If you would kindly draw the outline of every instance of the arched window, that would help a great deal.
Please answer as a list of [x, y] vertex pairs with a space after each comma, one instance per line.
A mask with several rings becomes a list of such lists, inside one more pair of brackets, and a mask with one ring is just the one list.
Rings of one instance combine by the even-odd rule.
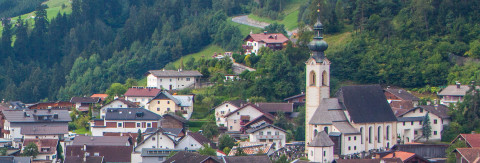
[[316, 75], [314, 71], [311, 71], [310, 74], [310, 86], [315, 86], [316, 84]]
[[381, 143], [382, 137], [381, 125], [380, 127], [379, 125], [377, 132], [377, 142], [380, 143]]
[[364, 144], [364, 134], [363, 127], [360, 128], [361, 138], [361, 144]]
[[386, 140], [389, 140], [390, 134], [390, 126], [387, 126], [386, 129]]
[[328, 134], [328, 127], [324, 127], [324, 131]]
[[368, 132], [369, 136], [368, 134], [368, 142], [371, 143], [372, 143], [372, 133], [373, 135], [372, 131], [372, 127], [369, 127]]
[[318, 132], [316, 128], [314, 131], [314, 138], [316, 136]]
[[327, 86], [328, 85], [328, 81], [327, 78], [328, 80], [328, 75], [326, 71], [323, 71], [322, 76], [322, 86]]

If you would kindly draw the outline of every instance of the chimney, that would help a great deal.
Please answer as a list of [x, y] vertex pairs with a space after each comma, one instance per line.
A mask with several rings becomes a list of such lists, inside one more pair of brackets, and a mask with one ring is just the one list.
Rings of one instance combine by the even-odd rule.
[[277, 35], [275, 35], [275, 40], [277, 40]]
[[459, 89], [461, 85], [462, 84], [458, 81], [456, 81], [457, 90], [458, 89]]
[[264, 35], [267, 35], [267, 31], [264, 31]]
[[23, 111], [24, 117], [27, 117], [27, 114], [25, 108]]

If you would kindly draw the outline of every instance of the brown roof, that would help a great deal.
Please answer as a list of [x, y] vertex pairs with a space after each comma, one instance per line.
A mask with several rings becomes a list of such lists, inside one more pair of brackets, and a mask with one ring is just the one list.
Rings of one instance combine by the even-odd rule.
[[197, 163], [210, 162], [219, 163], [223, 161], [218, 160], [214, 157], [205, 155], [201, 155], [197, 153], [192, 152], [180, 151], [168, 159], [163, 162], [168, 163], [174, 163], [172, 162], [179, 163]]
[[403, 100], [417, 101], [421, 100], [420, 99], [407, 91], [403, 89], [393, 89], [387, 88], [389, 89], [385, 89], [385, 91], [389, 92], [399, 98]]
[[264, 34], [266, 33], [261, 33], [259, 34], [251, 34], [247, 36], [244, 40], [245, 41], [250, 37], [255, 41], [259, 42], [272, 43], [284, 43], [290, 40], [281, 33], [270, 33]]
[[174, 70], [151, 70], [147, 73], [149, 73], [156, 77], [198, 77], [203, 75], [199, 72], [195, 70], [184, 70], [180, 71]]
[[474, 162], [479, 158], [480, 148], [458, 148], [454, 150], [457, 152], [464, 158], [469, 162]]
[[411, 101], [391, 101], [390, 104], [391, 108], [394, 109], [410, 109], [414, 107], [413, 102]]
[[88, 156], [87, 155], [86, 160], [85, 162], [82, 156], [67, 156], [64, 161], [64, 162], [69, 163], [103, 163], [103, 161], [104, 157], [102, 156]]
[[40, 126], [23, 126], [21, 129], [21, 134], [24, 135], [52, 135], [63, 134], [67, 134], [68, 132], [68, 127], [67, 125], [57, 126], [44, 125]]
[[130, 146], [131, 142], [130, 141], [130, 137], [128, 136], [76, 136], [72, 144], [73, 145], [85, 145], [83, 144], [89, 145], [108, 146]]
[[[131, 154], [133, 150], [133, 146], [101, 146], [95, 145], [97, 146], [91, 146], [87, 145], [86, 150], [90, 155], [94, 155], [95, 153], [99, 153], [99, 156], [103, 156], [105, 162], [131, 162]], [[66, 157], [72, 156], [83, 157], [85, 153], [83, 149], [85, 145], [68, 145], [66, 148]]]
[[288, 101], [288, 100], [296, 98], [305, 96], [305, 93], [303, 93], [289, 97], [285, 98], [284, 101]]
[[257, 103], [256, 105], [261, 109], [266, 112], [273, 113], [271, 112], [276, 112], [280, 111], [285, 113], [289, 113], [293, 112], [293, 103]]
[[440, 104], [441, 105], [422, 105], [411, 109], [406, 112], [405, 112], [397, 116], [400, 117], [401, 117], [406, 114], [412, 111], [416, 110], [420, 108], [422, 108], [430, 113], [435, 115], [443, 119], [444, 118], [449, 118], [450, 116], [448, 114], [448, 107]]
[[269, 158], [268, 156], [264, 155], [260, 156], [231, 156], [225, 157], [225, 162], [230, 163], [270, 163], [272, 162]]
[[125, 137], [125, 136], [129, 137], [133, 139], [136, 139], [138, 135], [138, 133], [128, 133], [112, 132], [103, 132], [103, 136], [121, 136]]
[[447, 95], [454, 96], [465, 96], [466, 92], [471, 88], [467, 85], [460, 85], [458, 89], [457, 85], [450, 85], [448, 86], [438, 93], [438, 95], [443, 96]]
[[383, 157], [384, 158], [399, 158], [403, 161], [407, 160], [415, 156], [415, 153], [406, 152], [402, 151], [397, 151], [390, 153]]
[[97, 97], [72, 97], [70, 101], [72, 103], [99, 103], [101, 98]]
[[462, 139], [460, 139], [465, 141], [469, 147], [475, 148], [476, 147], [480, 147], [480, 134], [459, 134], [456, 139], [453, 140], [455, 141], [460, 138], [464, 138]]
[[129, 88], [124, 95], [124, 96], [131, 97], [155, 97], [161, 90], [162, 89], [152, 88]]
[[[31, 143], [35, 143], [37, 145], [39, 153], [42, 154], [52, 154], [56, 153], [56, 149], [58, 141], [58, 139], [25, 139], [23, 143], [26, 146]], [[44, 148], [50, 149], [44, 153], [42, 149], [46, 149]]]

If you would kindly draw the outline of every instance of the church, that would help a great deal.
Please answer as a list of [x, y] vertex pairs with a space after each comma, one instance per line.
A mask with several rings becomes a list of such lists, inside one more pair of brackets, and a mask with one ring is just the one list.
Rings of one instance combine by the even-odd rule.
[[384, 150], [393, 146], [397, 140], [396, 118], [386, 99], [382, 88], [378, 85], [369, 85], [345, 86], [339, 89], [334, 97], [330, 97], [330, 67], [331, 63], [325, 55], [324, 51], [328, 48], [328, 44], [323, 40], [323, 25], [318, 18], [313, 28], [315, 32], [314, 39], [310, 42], [308, 46], [311, 52], [311, 56], [306, 62], [306, 134], [306, 150], [309, 160], [315, 162], [332, 162], [335, 157], [343, 156], [378, 150]]

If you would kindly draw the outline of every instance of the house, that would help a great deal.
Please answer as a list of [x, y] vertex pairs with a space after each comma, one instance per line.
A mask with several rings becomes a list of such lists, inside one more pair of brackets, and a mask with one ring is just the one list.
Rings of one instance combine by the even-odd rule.
[[169, 134], [169, 133], [161, 128], [155, 128], [155, 131], [150, 133], [145, 133], [144, 137], [142, 141], [136, 145], [131, 155], [132, 159], [132, 162], [144, 162], [161, 161], [166, 160], [170, 153], [171, 152], [179, 151], [178, 150], [174, 150], [177, 143]]
[[193, 112], [194, 95], [172, 95], [166, 91], [162, 91], [150, 101], [148, 103], [148, 109], [153, 112], [159, 115], [163, 115], [172, 112], [181, 114], [188, 120]]
[[326, 132], [327, 131], [322, 131], [318, 133], [317, 133], [312, 141], [307, 144], [308, 148], [309, 146], [307, 153], [309, 161], [310, 160], [313, 162], [332, 162], [334, 159], [334, 143], [329, 137]]
[[10, 156], [0, 156], [0, 162], [5, 163], [30, 163], [32, 162], [32, 158], [30, 157], [26, 157]]
[[286, 131], [283, 129], [279, 127], [266, 123], [264, 123], [264, 124], [254, 128], [247, 129], [246, 131], [249, 135], [249, 142], [260, 142], [264, 143], [266, 142], [271, 143], [275, 143], [275, 149], [279, 149], [285, 146], [286, 142]]
[[292, 103], [258, 103], [254, 104], [256, 105], [265, 112], [267, 112], [273, 115], [275, 115], [279, 112], [285, 113], [286, 117], [290, 117], [292, 115], [294, 108], [294, 104]]
[[[59, 140], [57, 139], [24, 139], [23, 143], [25, 148], [28, 144], [32, 143], [36, 144], [39, 153], [38, 154], [34, 159], [34, 161], [37, 161], [44, 160], [48, 162], [54, 162], [55, 158], [56, 160], [57, 147]], [[24, 151], [24, 147], [22, 150], [22, 154]]]
[[480, 148], [480, 134], [476, 134], [472, 133], [473, 134], [460, 134], [450, 143], [453, 144], [458, 140], [462, 141], [466, 141], [465, 142], [467, 146], [467, 147], [472, 148]]
[[[85, 156], [88, 158], [90, 156], [95, 156], [99, 157], [103, 156], [104, 163], [105, 162], [130, 163], [131, 161], [131, 155], [133, 148], [132, 146], [124, 146], [104, 145], [68, 145], [66, 148], [65, 156], [65, 160], [68, 160], [82, 158]], [[70, 158], [70, 157], [74, 157], [75, 158]]]
[[401, 151], [395, 151], [388, 154], [386, 156], [382, 157], [382, 159], [393, 158], [400, 158], [402, 162], [407, 163], [430, 163], [430, 161], [414, 153]]
[[160, 89], [149, 87], [143, 88], [145, 87], [131, 87], [133, 88], [129, 88], [124, 95], [125, 99], [125, 100], [130, 101], [137, 103], [138, 103], [138, 105], [142, 107], [146, 107], [146, 104], [156, 96], [162, 90]]
[[[456, 85], [449, 85], [445, 88], [441, 90], [438, 94], [438, 95], [441, 99], [440, 100], [440, 104], [446, 105], [455, 104], [458, 102], [462, 102], [464, 97], [469, 89], [470, 89], [470, 86], [468, 85], [461, 85], [461, 83], [457, 82]], [[479, 88], [477, 85], [477, 89]]]
[[427, 141], [422, 135], [423, 127], [422, 123], [427, 113], [429, 113], [430, 122], [431, 130], [432, 131], [431, 136], [428, 140], [440, 141], [443, 132], [443, 128], [450, 123], [450, 117], [448, 114], [448, 107], [444, 105], [420, 105], [422, 106], [415, 107], [400, 115], [399, 114], [397, 125], [397, 132], [404, 143], [419, 141]]
[[159, 89], [175, 90], [179, 90], [190, 87], [195, 87], [196, 85], [195, 84], [199, 82], [200, 77], [204, 76], [199, 72], [194, 70], [181, 70], [183, 69], [175, 70], [168, 70], [162, 69], [164, 70], [152, 70], [148, 71], [147, 80], [147, 86], [149, 87], [153, 87]]
[[305, 106], [306, 114], [306, 150], [310, 152], [310, 147], [308, 146], [319, 132], [324, 131], [334, 143], [334, 155], [348, 155], [376, 150], [384, 150], [389, 148], [396, 143], [397, 131], [397, 119], [388, 103], [382, 88], [378, 85], [368, 85], [346, 86], [341, 87], [337, 92], [335, 98], [330, 98], [330, 67], [331, 63], [324, 54], [329, 45], [323, 39], [323, 25], [318, 18], [313, 27], [316, 34], [313, 39], [308, 45], [311, 52], [310, 58], [305, 62], [306, 66], [306, 94], [305, 92], [306, 101]]
[[56, 126], [52, 126], [44, 124], [45, 125], [31, 125], [23, 126], [21, 129], [20, 134], [24, 136], [22, 137], [25, 139], [57, 139], [64, 140], [64, 138], [68, 137], [68, 126], [62, 125]]
[[89, 97], [94, 98], [100, 98], [101, 101], [105, 101], [106, 98], [108, 98], [108, 94], [94, 94]]
[[160, 127], [161, 116], [154, 113], [148, 110], [141, 108], [108, 108], [104, 119], [95, 119], [90, 122], [90, 129], [93, 136], [101, 136], [105, 135], [109, 133], [137, 133], [139, 129], [143, 132], [148, 128], [155, 128]]
[[139, 106], [133, 102], [126, 100], [123, 98], [118, 98], [103, 106], [102, 106], [100, 110], [100, 114], [102, 119], [105, 117], [106, 111], [109, 108], [139, 108]]
[[101, 102], [101, 98], [97, 97], [72, 97], [70, 101], [71, 103], [75, 104], [75, 108], [79, 111], [86, 112], [88, 112], [89, 108], [93, 107]]
[[454, 150], [454, 152], [456, 155], [456, 162], [459, 163], [476, 163], [480, 161], [480, 157], [479, 152], [480, 154], [480, 148], [458, 148]]
[[56, 102], [42, 102], [36, 103], [27, 107], [29, 109], [70, 109], [75, 105], [70, 102], [66, 101], [58, 101]]
[[285, 98], [284, 101], [287, 101], [289, 103], [302, 103], [304, 104], [306, 100], [305, 97], [305, 93], [301, 92], [303, 93], [296, 95]]
[[242, 46], [244, 50], [245, 48], [245, 55], [247, 55], [253, 53], [257, 54], [260, 48], [265, 47], [267, 47], [273, 50], [280, 50], [288, 44], [286, 43], [290, 40], [289, 39], [281, 33], [267, 33], [267, 31], [264, 31], [264, 33], [254, 34], [249, 34], [243, 41], [246, 43]]
[[197, 153], [191, 152], [181, 151], [164, 161], [166, 163], [190, 163], [223, 163], [222, 159], [220, 158], [215, 157], [211, 156], [201, 155]]
[[245, 125], [251, 121], [256, 119], [261, 116], [264, 115], [269, 118], [269, 119], [274, 120], [274, 116], [266, 112], [259, 108], [255, 105], [251, 104], [247, 104], [240, 108], [225, 115], [227, 124], [226, 125], [228, 131], [238, 131], [243, 132], [248, 128], [245, 128]]
[[267, 155], [271, 155], [275, 150], [273, 146], [273, 143], [269, 143], [265, 142], [266, 143], [254, 142], [241, 142], [236, 146], [232, 147], [232, 148], [228, 156], [235, 156], [235, 155], [240, 147], [241, 148], [245, 154], [249, 155], [251, 156], [260, 154]]
[[225, 82], [230, 81], [235, 81], [239, 79], [238, 75], [232, 74], [226, 74], [225, 77], [225, 81], [224, 79]]
[[412, 143], [409, 143], [405, 144], [398, 144], [394, 145], [391, 149], [394, 151], [402, 151], [407, 152], [414, 153], [417, 155], [429, 160], [436, 160], [439, 162], [443, 160], [446, 160], [447, 155], [446, 151], [449, 146], [449, 144], [432, 144]]
[[[56, 133], [49, 131], [47, 131], [49, 127], [55, 128], [53, 127], [60, 126], [57, 128], [68, 127], [68, 122], [70, 122], [71, 118], [67, 110], [53, 110], [49, 109], [43, 110], [3, 110], [3, 114], [5, 119], [3, 128], [2, 132], [5, 138], [10, 139], [16, 139], [21, 138], [25, 135], [22, 135], [22, 130], [25, 126], [29, 131], [24, 131], [23, 134], [36, 134], [45, 131], [46, 132], [41, 134], [57, 135], [60, 136], [64, 130], [63, 129]], [[34, 131], [32, 132], [33, 128], [44, 131]]]
[[218, 126], [222, 127], [228, 126], [225, 124], [227, 124], [225, 115], [229, 114], [231, 112], [235, 111], [240, 108], [244, 106], [248, 102], [241, 100], [234, 100], [230, 101], [226, 101], [219, 105], [213, 108], [212, 110], [215, 110], [216, 124]]
[[387, 100], [391, 107], [394, 111], [403, 109], [407, 110], [413, 108], [413, 107], [417, 107], [420, 99], [407, 91], [403, 89], [399, 89], [387, 88], [388, 89], [384, 89], [385, 97], [386, 95]]
[[187, 132], [187, 134], [181, 139], [180, 140], [178, 144], [175, 148], [181, 150], [197, 150], [203, 147], [203, 145], [207, 144], [209, 146], [214, 147], [213, 143], [207, 138], [205, 137], [200, 133], [191, 132]]

